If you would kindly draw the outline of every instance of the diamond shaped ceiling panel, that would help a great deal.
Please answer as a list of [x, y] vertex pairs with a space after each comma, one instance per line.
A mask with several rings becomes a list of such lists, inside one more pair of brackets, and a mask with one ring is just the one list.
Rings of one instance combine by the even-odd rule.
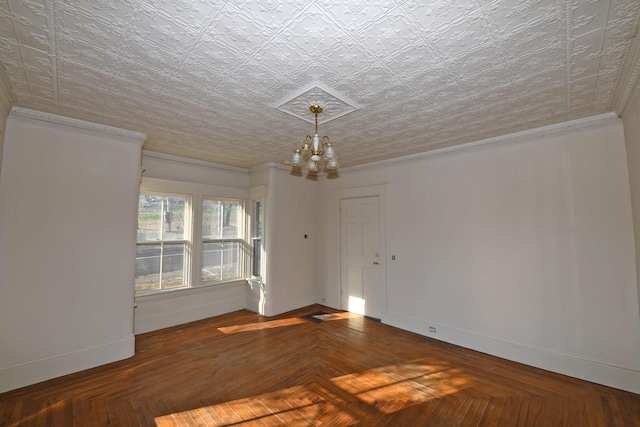
[[0, 105], [23, 107], [147, 133], [144, 149], [240, 167], [251, 167], [288, 158], [295, 143], [312, 131], [313, 116], [307, 108], [316, 102], [325, 108], [319, 119], [334, 142], [343, 167], [407, 155], [612, 111], [621, 112], [640, 73], [639, 0], [436, 0], [432, 1], [390, 0], [371, 2], [356, 0], [262, 0], [233, 2], [222, 0], [30, 0], [26, 1], [0, 0], [0, 84]]

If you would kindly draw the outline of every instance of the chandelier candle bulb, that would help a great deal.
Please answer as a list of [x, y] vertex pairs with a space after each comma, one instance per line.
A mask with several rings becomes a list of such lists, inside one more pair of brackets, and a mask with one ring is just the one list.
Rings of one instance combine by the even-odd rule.
[[292, 164], [295, 166], [300, 166], [302, 163], [302, 158], [300, 149], [296, 149], [293, 154], [292, 156], [291, 163]]

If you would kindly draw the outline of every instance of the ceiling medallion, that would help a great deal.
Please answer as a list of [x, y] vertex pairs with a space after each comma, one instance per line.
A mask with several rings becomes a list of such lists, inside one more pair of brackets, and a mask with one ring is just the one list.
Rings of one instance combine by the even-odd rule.
[[307, 114], [304, 114], [309, 105], [321, 105], [325, 107], [325, 112], [322, 117], [318, 119], [320, 124], [323, 124], [362, 108], [361, 106], [335, 91], [320, 83], [316, 82], [308, 85], [303, 88], [274, 106], [278, 110], [311, 123], [314, 123], [314, 119]]
[[315, 132], [313, 138], [309, 135], [299, 143], [293, 153], [289, 163], [295, 167], [302, 167], [311, 172], [316, 172], [321, 169], [334, 170], [338, 169], [337, 156], [333, 146], [328, 136], [319, 137], [318, 132], [318, 114], [323, 113], [323, 108], [319, 105], [310, 105], [309, 110], [315, 115]]

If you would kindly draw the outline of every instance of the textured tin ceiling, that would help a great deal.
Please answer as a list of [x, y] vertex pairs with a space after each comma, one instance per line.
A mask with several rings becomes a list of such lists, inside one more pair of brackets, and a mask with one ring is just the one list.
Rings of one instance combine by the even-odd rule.
[[342, 167], [394, 158], [613, 111], [621, 113], [640, 72], [638, 29], [640, 0], [433, 0], [342, 0], [232, 0], [0, 0], [0, 100], [6, 109], [17, 106], [147, 133], [144, 149], [244, 168], [288, 159], [296, 142], [313, 131], [308, 104], [317, 102], [326, 109], [320, 117], [320, 133], [329, 135], [335, 144]]

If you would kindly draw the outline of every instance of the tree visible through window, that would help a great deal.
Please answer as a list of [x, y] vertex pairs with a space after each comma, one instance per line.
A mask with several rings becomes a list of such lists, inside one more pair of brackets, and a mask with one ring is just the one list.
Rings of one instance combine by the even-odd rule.
[[184, 196], [172, 196], [157, 194], [143, 194], [139, 195], [138, 216], [135, 292], [140, 292], [183, 287], [187, 285], [186, 274], [186, 267], [188, 236], [186, 229], [188, 214], [188, 198]]
[[203, 244], [201, 278], [201, 282], [224, 281], [242, 278], [242, 243], [244, 215], [242, 202], [237, 201], [209, 199], [204, 199], [202, 211], [202, 240]]

